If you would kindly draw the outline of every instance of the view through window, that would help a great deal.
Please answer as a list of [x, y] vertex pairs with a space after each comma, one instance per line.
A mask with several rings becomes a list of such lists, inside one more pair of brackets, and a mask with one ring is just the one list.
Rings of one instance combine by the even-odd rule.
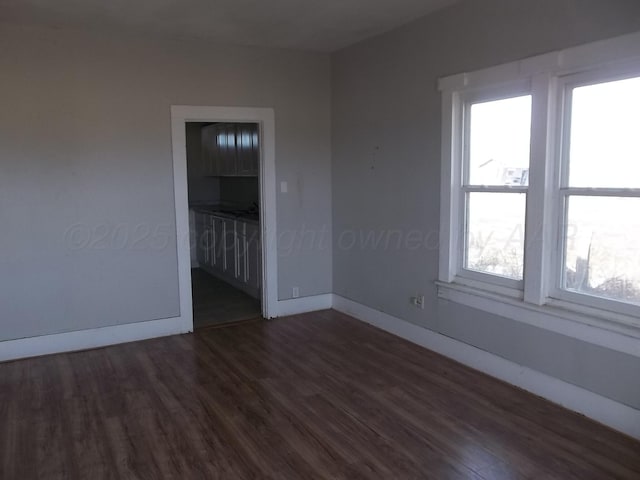
[[566, 290], [640, 304], [640, 199], [635, 189], [640, 189], [640, 77], [576, 87], [570, 90], [570, 127], [563, 193], [566, 216], [564, 235], [565, 258], [562, 287]]
[[466, 197], [465, 268], [522, 281], [523, 273], [526, 196], [529, 174], [531, 115], [531, 95], [517, 97], [470, 104], [467, 109], [468, 121], [467, 144], [465, 148], [467, 160], [464, 187]]

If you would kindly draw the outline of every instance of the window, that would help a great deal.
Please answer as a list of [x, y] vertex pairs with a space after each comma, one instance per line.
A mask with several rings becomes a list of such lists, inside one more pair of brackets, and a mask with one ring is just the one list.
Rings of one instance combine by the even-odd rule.
[[562, 309], [581, 313], [580, 317], [625, 323], [640, 335], [640, 33], [591, 45], [582, 46], [480, 71], [440, 79], [443, 96], [443, 161], [439, 287], [472, 289], [474, 298], [509, 299], [512, 305], [541, 309]]
[[[640, 71], [638, 76], [610, 81], [589, 81], [572, 84], [570, 79], [564, 90], [566, 116], [563, 140], [560, 202], [563, 260], [560, 275], [560, 287], [564, 292], [602, 298], [640, 306]], [[565, 298], [588, 302], [593, 305], [594, 301], [565, 295]]]
[[464, 109], [465, 137], [462, 193], [464, 197], [463, 231], [464, 235], [463, 250], [461, 254], [466, 275], [471, 276], [475, 272], [492, 275], [487, 280], [508, 285], [523, 279], [525, 214], [530, 152], [531, 107], [531, 95], [526, 95], [496, 100], [467, 102]]

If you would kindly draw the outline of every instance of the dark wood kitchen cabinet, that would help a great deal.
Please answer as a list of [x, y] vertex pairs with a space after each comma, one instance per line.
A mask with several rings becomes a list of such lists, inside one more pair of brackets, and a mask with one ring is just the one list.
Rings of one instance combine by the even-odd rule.
[[228, 123], [218, 123], [201, 128], [203, 172], [208, 176], [258, 176], [259, 170], [259, 132], [257, 124], [245, 123], [232, 124]]

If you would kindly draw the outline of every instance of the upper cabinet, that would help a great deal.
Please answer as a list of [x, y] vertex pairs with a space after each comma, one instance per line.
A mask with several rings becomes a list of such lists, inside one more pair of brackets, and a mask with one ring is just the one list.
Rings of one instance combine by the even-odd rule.
[[217, 138], [217, 132], [216, 125], [210, 125], [212, 126], [203, 127], [201, 131], [202, 153], [201, 151], [202, 171], [205, 176], [214, 176], [218, 175], [218, 164], [217, 160], [220, 154]]
[[258, 139], [259, 137], [257, 124], [247, 124], [237, 124], [236, 128], [237, 170], [237, 175], [248, 176], [257, 176], [259, 169], [259, 144]]
[[219, 157], [219, 176], [233, 176], [237, 174], [237, 170], [236, 165], [237, 161], [236, 140], [236, 127], [232, 124], [225, 125], [220, 125], [217, 135], [220, 154]]
[[258, 176], [259, 170], [259, 136], [257, 124], [243, 123], [234, 124], [220, 123], [207, 126], [202, 128], [202, 147], [203, 173], [210, 176]]

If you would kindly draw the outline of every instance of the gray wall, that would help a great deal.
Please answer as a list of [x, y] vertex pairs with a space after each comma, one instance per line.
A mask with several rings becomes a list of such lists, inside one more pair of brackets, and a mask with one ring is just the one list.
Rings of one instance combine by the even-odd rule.
[[[319, 230], [331, 225], [330, 148], [330, 58], [326, 55], [212, 45], [199, 42], [168, 41], [0, 25], [0, 89], [3, 93], [0, 119], [0, 340], [171, 317], [179, 313], [170, 123], [171, 104], [274, 107], [276, 115], [277, 178], [298, 186], [277, 197], [278, 235], [310, 227]], [[322, 249], [283, 249], [279, 258], [279, 297], [289, 299], [292, 285], [300, 286], [301, 296], [331, 292], [331, 247]]]
[[[334, 258], [334, 292], [340, 295], [433, 330], [640, 409], [640, 359], [438, 299], [435, 284], [438, 266], [441, 100], [436, 84], [438, 77], [489, 66], [640, 29], [640, 2], [633, 0], [468, 0], [396, 30], [337, 52], [332, 57], [332, 109]], [[354, 242], [354, 234], [388, 233], [389, 240], [375, 248]], [[414, 243], [404, 244], [398, 238], [409, 233], [426, 239], [427, 247], [415, 248]], [[419, 292], [426, 294], [426, 310], [419, 310], [409, 304], [409, 297]]]

